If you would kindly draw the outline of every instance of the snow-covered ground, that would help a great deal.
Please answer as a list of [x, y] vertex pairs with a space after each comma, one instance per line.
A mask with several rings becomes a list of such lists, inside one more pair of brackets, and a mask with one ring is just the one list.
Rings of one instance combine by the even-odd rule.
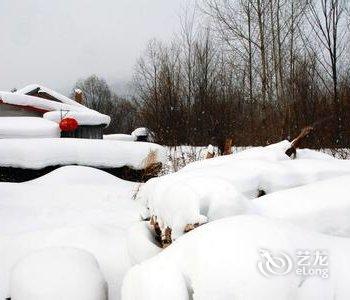
[[323, 180], [310, 184], [286, 190], [275, 192], [252, 201], [253, 212], [262, 215], [273, 218], [277, 218], [288, 221], [308, 229], [332, 235], [341, 236], [350, 238], [350, 203], [348, 189], [350, 185], [350, 175], [333, 178], [328, 180]]
[[[212, 147], [210, 144], [208, 147], [194, 146], [181, 145], [177, 146], [166, 147], [166, 151], [167, 162], [164, 166], [163, 170], [163, 174], [168, 174], [179, 170], [184, 167], [188, 164], [198, 161], [203, 160], [207, 153], [208, 148], [212, 148], [215, 156], [217, 156], [218, 151], [217, 147]], [[350, 159], [350, 149], [341, 148], [333, 149], [326, 148], [318, 150], [320, 153], [324, 153], [332, 156], [339, 159]], [[247, 147], [233, 146], [231, 150], [233, 154], [237, 154], [243, 151], [247, 150], [251, 148], [257, 148], [255, 147]], [[299, 149], [299, 153], [304, 150]]]
[[[336, 159], [326, 154], [306, 149], [298, 151], [296, 160], [292, 160], [284, 154], [291, 143], [284, 141], [267, 147], [256, 147], [227, 156], [190, 163], [178, 172], [153, 179], [142, 185], [122, 180], [97, 169], [79, 166], [62, 167], [38, 179], [23, 183], [0, 183], [0, 298], [26, 299], [25, 294], [35, 295], [31, 299], [48, 299], [46, 292], [68, 299], [105, 299], [105, 292], [108, 288], [108, 299], [231, 299], [307, 300], [330, 299], [350, 299], [350, 291], [347, 278], [350, 261], [350, 204], [347, 188], [350, 183], [350, 161]], [[150, 144], [111, 140], [99, 144], [93, 141], [69, 142], [61, 138], [48, 154], [42, 149], [41, 156], [34, 155], [34, 139], [22, 150], [24, 140], [2, 140], [8, 151], [0, 149], [0, 162], [15, 158], [12, 163], [41, 167], [48, 162], [41, 157], [69, 163], [76, 161], [82, 163], [94, 157], [98, 163], [128, 161], [135, 167], [142, 162], [140, 151], [146, 155]], [[329, 272], [326, 278], [296, 274], [296, 256], [299, 250], [326, 251], [330, 263], [323, 269]], [[153, 234], [151, 222], [141, 220], [154, 215], [162, 231], [170, 226], [173, 243], [164, 250], [159, 247]], [[88, 289], [80, 291], [69, 285], [68, 281], [80, 286], [82, 281], [91, 282]], [[183, 234], [187, 224], [202, 225], [188, 233]], [[159, 155], [156, 159], [164, 159], [164, 148], [154, 145]], [[75, 148], [68, 154], [59, 143]], [[73, 266], [80, 270], [75, 276]], [[41, 283], [46, 288], [38, 292]], [[62, 279], [64, 273], [70, 273]]]
[[71, 166], [58, 169], [43, 177], [27, 183], [0, 183], [0, 300], [9, 297], [9, 285], [12, 267], [21, 259], [33, 251], [47, 247], [72, 247], [85, 250], [95, 256], [104, 277], [108, 284], [109, 299], [120, 299], [120, 287], [124, 274], [131, 266], [127, 246], [127, 233], [129, 228], [140, 221], [139, 207], [132, 198], [138, 185], [134, 183], [121, 180], [100, 170], [84, 167]]
[[[349, 299], [350, 289], [348, 282], [350, 259], [350, 240], [310, 232], [283, 222], [256, 216], [237, 216], [220, 220], [204, 225], [181, 237], [172, 245], [156, 256], [132, 268], [124, 280], [122, 294], [124, 300], [135, 299], [168, 299], [172, 300], [193, 299], [246, 299], [253, 300], [257, 299], [288, 300]], [[302, 248], [311, 252], [326, 251], [324, 263], [329, 262], [329, 266], [314, 265], [327, 270], [319, 276], [303, 276], [296, 273], [294, 258]], [[263, 273], [259, 271], [259, 261], [263, 269], [272, 270], [271, 277], [265, 277]], [[322, 274], [328, 275], [326, 271], [330, 271], [327, 278], [321, 278]], [[312, 257], [312, 264], [316, 258]]]

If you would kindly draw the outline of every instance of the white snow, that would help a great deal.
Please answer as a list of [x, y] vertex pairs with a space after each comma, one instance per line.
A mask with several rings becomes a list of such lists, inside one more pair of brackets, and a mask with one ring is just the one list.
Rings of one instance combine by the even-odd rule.
[[130, 246], [127, 242], [128, 230], [140, 221], [140, 210], [138, 204], [132, 199], [138, 184], [122, 180], [102, 171], [86, 167], [71, 166], [61, 168], [39, 179], [24, 183], [0, 183], [0, 300], [10, 296], [10, 280], [11, 270], [18, 261], [33, 251], [49, 247], [73, 247], [90, 252], [97, 260], [103, 275], [108, 284], [109, 299], [114, 300], [120, 299], [120, 287], [122, 279], [125, 273], [132, 265], [129, 255]]
[[130, 134], [136, 137], [141, 136], [145, 136], [149, 135], [149, 130], [147, 128], [143, 127], [138, 127], [140, 128], [137, 128]]
[[[348, 282], [348, 267], [350, 263], [350, 240], [332, 237], [307, 231], [283, 222], [256, 216], [237, 216], [216, 221], [202, 226], [183, 236], [160, 254], [141, 264], [134, 266], [128, 273], [123, 282], [122, 294], [123, 300], [134, 299], [178, 299], [276, 299], [283, 300], [292, 299], [296, 300], [317, 299], [349, 299], [350, 289]], [[329, 257], [329, 277], [326, 279], [316, 276], [303, 277], [295, 273], [296, 261], [296, 254], [301, 248], [309, 251], [326, 250]], [[266, 278], [259, 272], [257, 265], [259, 261], [266, 264], [265, 259], [270, 252], [273, 257], [280, 258], [281, 251], [291, 258], [292, 265], [287, 275], [273, 276]]]
[[46, 248], [29, 254], [20, 260], [15, 266], [12, 272], [11, 281], [11, 298], [17, 300], [58, 300], [62, 299], [69, 300], [107, 300], [107, 286], [96, 260], [93, 255], [83, 250], [72, 248]]
[[73, 118], [77, 121], [79, 125], [94, 125], [109, 124], [110, 122], [110, 117], [106, 115], [97, 112], [85, 111], [69, 111], [65, 112], [57, 111], [51, 111], [51, 112], [44, 113], [43, 118], [58, 123], [64, 118]]
[[350, 212], [350, 202], [349, 197], [350, 175], [326, 180], [287, 190], [276, 192], [254, 200], [252, 202], [254, 212], [268, 217], [283, 219], [308, 229], [328, 234], [341, 236], [350, 237], [350, 224], [349, 220]]
[[151, 151], [155, 153], [156, 162], [163, 162], [165, 159], [165, 149], [161, 146], [151, 143], [139, 143], [120, 141], [104, 140], [60, 138], [49, 138], [47, 139], [4, 139], [0, 141], [1, 145], [0, 150], [0, 166], [5, 167], [12, 167], [34, 169], [40, 169], [48, 166], [65, 165], [81, 165], [105, 168], [117, 168], [127, 166], [134, 169], [143, 169], [145, 166], [145, 160]]
[[109, 140], [113, 140], [128, 141], [136, 141], [136, 136], [125, 134], [108, 134], [110, 135], [105, 135], [104, 134], [103, 139]]
[[7, 138], [55, 138], [60, 137], [60, 130], [59, 125], [55, 123], [41, 118], [31, 117], [0, 117], [0, 139]]
[[156, 216], [162, 230], [169, 226], [172, 230], [172, 238], [176, 238], [183, 234], [186, 224], [202, 224], [220, 218], [232, 215], [245, 213], [248, 209], [250, 204], [247, 198], [241, 194], [226, 180], [212, 176], [196, 176], [196, 174], [191, 174], [191, 176], [178, 176], [175, 174], [149, 180], [140, 190], [137, 196], [137, 200], [149, 209], [143, 213], [143, 217]]
[[74, 105], [53, 101], [38, 97], [31, 96], [13, 93], [7, 92], [0, 92], [0, 99], [3, 103], [17, 105], [34, 107], [41, 110], [46, 111], [50, 111], [61, 110], [65, 111], [76, 110], [74, 111], [89, 110], [83, 106], [82, 107]]
[[145, 260], [154, 256], [162, 251], [162, 250], [155, 241], [147, 222], [140, 222], [140, 223], [133, 225], [128, 231], [127, 237], [127, 241], [128, 253], [133, 264], [140, 263]]
[[[182, 234], [186, 225], [198, 223], [200, 224], [217, 219], [246, 212], [250, 209], [250, 199], [256, 198], [262, 191], [268, 194], [322, 180], [350, 174], [350, 161], [338, 160], [324, 154], [320, 154], [310, 150], [298, 153], [299, 159], [292, 160], [283, 153], [288, 148], [289, 142], [284, 142], [266, 147], [253, 148], [235, 155], [231, 155], [197, 162], [188, 165], [176, 173], [150, 180], [141, 188], [136, 199], [147, 208], [143, 213], [144, 217], [156, 216], [162, 231], [168, 226], [172, 229], [172, 237], [176, 238]], [[309, 158], [303, 160], [303, 156]]]
[[15, 94], [25, 95], [33, 91], [34, 90], [39, 89], [39, 93], [41, 92], [46, 93], [52, 96], [62, 102], [62, 103], [80, 107], [84, 108], [84, 106], [77, 102], [53, 90], [38, 84], [30, 84], [21, 89], [16, 91]]
[[[283, 153], [290, 143], [285, 141], [271, 146], [253, 148], [231, 155], [193, 163], [176, 173], [151, 180], [144, 185], [125, 181], [97, 169], [79, 166], [62, 167], [40, 178], [24, 183], [0, 183], [0, 298], [25, 299], [79, 299], [106, 299], [104, 281], [108, 284], [108, 299], [175, 299], [276, 299], [280, 300], [349, 299], [350, 291], [347, 278], [350, 261], [350, 205], [347, 188], [350, 183], [350, 162], [336, 159], [312, 150], [298, 150], [297, 159], [292, 160]], [[136, 169], [142, 168], [150, 151], [155, 151], [157, 161], [164, 162], [166, 150], [160, 145], [113, 140], [50, 139], [0, 139], [0, 165], [36, 168], [60, 164], [79, 164], [103, 167], [118, 167], [126, 165]], [[329, 278], [299, 276], [293, 271], [287, 275], [267, 278], [258, 272], [257, 264], [271, 253], [279, 257], [280, 250], [294, 258], [299, 249], [311, 250], [326, 250], [329, 255]], [[174, 241], [166, 250], [160, 249], [146, 222], [140, 220], [155, 214], [161, 228], [171, 227]], [[182, 234], [186, 224], [202, 224], [187, 234]], [[87, 289], [75, 289], [84, 282], [89, 282]], [[268, 195], [258, 198], [259, 192], [263, 191]], [[51, 292], [54, 296], [49, 298], [45, 292]], [[64, 291], [71, 294], [61, 296]]]
[[26, 107], [33, 107], [42, 111], [45, 112], [44, 117], [57, 122], [61, 121], [61, 115], [71, 114], [72, 116], [76, 116], [81, 119], [82, 123], [81, 125], [90, 125], [103, 124], [108, 126], [110, 122], [110, 117], [88, 108], [70, 99], [62, 102], [53, 101], [45, 99], [39, 97], [29, 96], [24, 94], [18, 93], [0, 92], [0, 102], [7, 104], [18, 105]]

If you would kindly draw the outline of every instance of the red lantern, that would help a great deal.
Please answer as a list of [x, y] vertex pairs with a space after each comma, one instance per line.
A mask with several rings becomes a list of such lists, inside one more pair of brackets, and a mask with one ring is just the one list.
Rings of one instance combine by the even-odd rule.
[[59, 126], [61, 130], [62, 131], [66, 132], [70, 132], [75, 131], [78, 127], [78, 122], [73, 118], [65, 118], [60, 121]]

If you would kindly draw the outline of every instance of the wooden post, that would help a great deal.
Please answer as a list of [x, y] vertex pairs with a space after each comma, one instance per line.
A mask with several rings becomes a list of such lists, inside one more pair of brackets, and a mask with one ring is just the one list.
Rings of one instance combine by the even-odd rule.
[[232, 154], [232, 148], [233, 140], [232, 138], [228, 138], [225, 140], [224, 149], [223, 155], [228, 155]]
[[209, 159], [213, 158], [215, 154], [214, 149], [214, 148], [211, 144], [207, 146], [206, 152], [205, 159]]

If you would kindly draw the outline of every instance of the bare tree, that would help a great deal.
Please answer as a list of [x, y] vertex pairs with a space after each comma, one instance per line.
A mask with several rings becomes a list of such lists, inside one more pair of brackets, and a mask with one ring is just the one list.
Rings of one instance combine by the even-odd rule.
[[341, 104], [339, 96], [338, 85], [339, 73], [338, 75], [339, 65], [339, 61], [344, 49], [344, 37], [347, 32], [346, 29], [345, 24], [342, 24], [342, 20], [346, 6], [345, 0], [319, 0], [310, 4], [310, 12], [308, 15], [308, 20], [315, 37], [318, 42], [317, 45], [322, 47], [321, 50], [315, 51], [318, 55], [317, 57], [319, 62], [332, 81], [333, 89], [333, 101], [335, 110], [336, 118], [338, 124], [337, 133], [337, 138], [341, 140], [341, 134], [343, 125]]

